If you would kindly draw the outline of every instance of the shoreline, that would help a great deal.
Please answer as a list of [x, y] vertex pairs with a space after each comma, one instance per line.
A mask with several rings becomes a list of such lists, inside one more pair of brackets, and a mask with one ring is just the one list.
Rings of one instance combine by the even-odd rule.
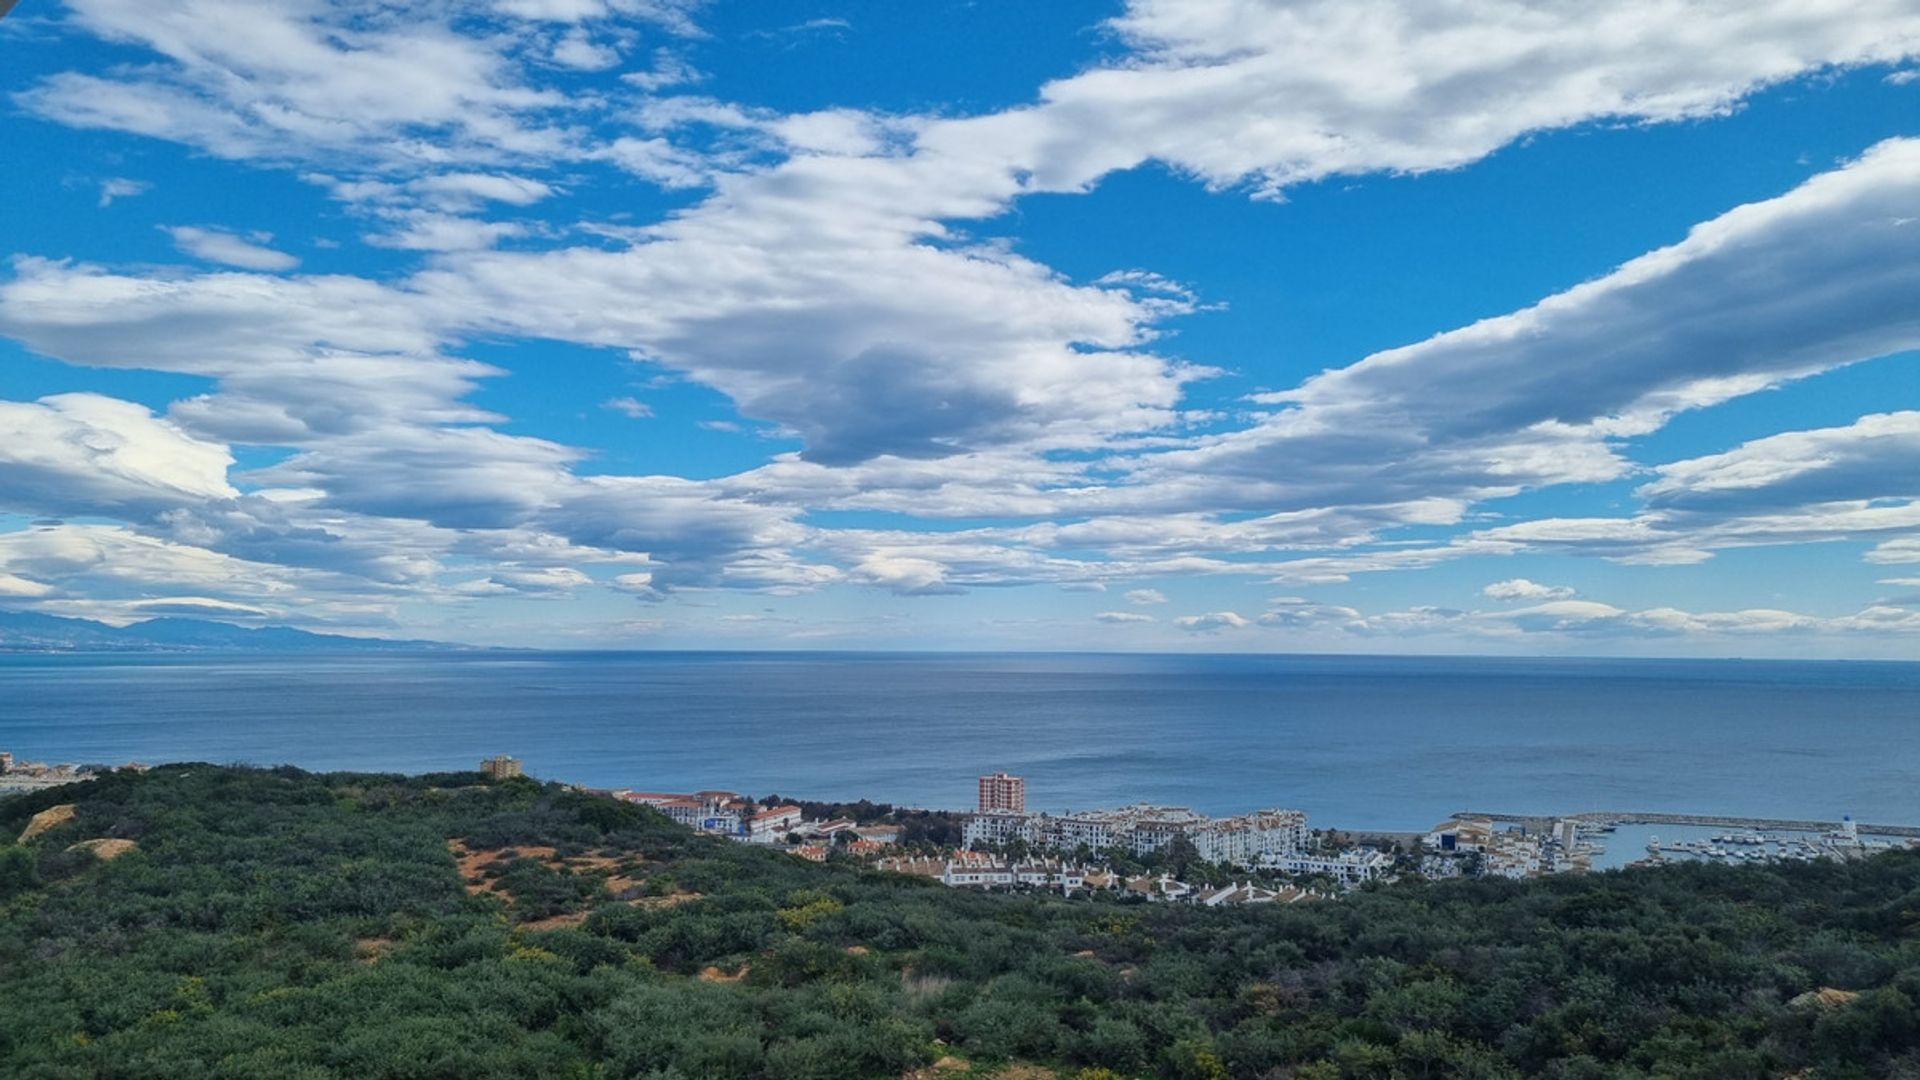
[[[1843, 820], [1769, 817], [1654, 811], [1588, 811], [1554, 814], [1496, 812], [1472, 809], [1458, 811], [1449, 816], [1456, 820], [1485, 819], [1498, 824], [1518, 825], [1529, 835], [1549, 833], [1555, 821], [1574, 821], [1594, 825], [1671, 825], [1763, 831], [1832, 832], [1843, 827]], [[11, 772], [0, 774], [0, 799], [91, 780], [93, 773], [58, 772], [51, 775]], [[1401, 841], [1427, 834], [1420, 828], [1350, 828], [1331, 823], [1317, 829], [1340, 834], [1358, 842]], [[1920, 839], [1920, 824], [1852, 822], [1859, 835]], [[866, 797], [812, 801], [847, 803], [862, 801], [884, 802], [898, 810], [967, 815], [976, 812], [972, 809], [904, 803]], [[585, 791], [612, 796], [625, 789], [582, 784], [565, 779], [536, 777]], [[158, 766], [203, 764], [220, 765], [214, 762], [175, 761], [154, 763], [132, 762], [113, 765], [109, 768], [144, 770]], [[321, 775], [344, 772], [391, 772], [400, 776], [419, 775], [384, 769], [315, 769], [293, 764], [300, 770]], [[72, 769], [71, 763], [21, 762], [14, 768], [29, 767], [45, 770]]]

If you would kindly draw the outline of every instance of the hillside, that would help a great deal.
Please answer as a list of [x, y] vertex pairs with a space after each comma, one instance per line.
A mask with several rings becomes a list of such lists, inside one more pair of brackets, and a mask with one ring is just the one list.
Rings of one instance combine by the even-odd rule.
[[327, 652], [342, 651], [455, 649], [463, 647], [424, 641], [353, 637], [317, 633], [286, 627], [244, 627], [216, 621], [178, 617], [155, 618], [119, 627], [92, 620], [48, 615], [34, 612], [0, 611], [0, 652], [77, 652], [100, 651], [141, 652], [221, 651]]
[[955, 1077], [1884, 1077], [1920, 1075], [1920, 853], [1779, 869], [1688, 866], [1514, 883], [1490, 880], [1391, 887], [1328, 903], [1218, 911], [1105, 901], [979, 896], [845, 866], [819, 865], [686, 832], [647, 809], [524, 780], [490, 784], [469, 773], [414, 778], [196, 766], [169, 766], [0, 801], [0, 837], [15, 838], [42, 814], [30, 841], [0, 845], [0, 1074], [28, 1077]]

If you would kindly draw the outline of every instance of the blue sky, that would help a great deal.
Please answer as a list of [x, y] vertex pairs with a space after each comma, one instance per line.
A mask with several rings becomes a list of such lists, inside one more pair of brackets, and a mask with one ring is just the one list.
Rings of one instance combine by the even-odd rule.
[[1920, 644], [1920, 11], [1904, 1], [1567, 4], [1156, 0], [1104, 3], [705, 3], [677, 0], [180, 0], [25, 3], [0, 24], [5, 144], [22, 192], [0, 216], [0, 606], [124, 622], [170, 613], [351, 633], [558, 647], [924, 648], [1917, 657]]

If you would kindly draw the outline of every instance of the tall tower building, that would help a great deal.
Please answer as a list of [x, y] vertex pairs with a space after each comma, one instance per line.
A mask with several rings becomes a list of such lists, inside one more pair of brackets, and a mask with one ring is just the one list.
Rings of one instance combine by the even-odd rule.
[[978, 811], [982, 813], [1000, 812], [1025, 813], [1024, 778], [1001, 772], [980, 777], [978, 789]]

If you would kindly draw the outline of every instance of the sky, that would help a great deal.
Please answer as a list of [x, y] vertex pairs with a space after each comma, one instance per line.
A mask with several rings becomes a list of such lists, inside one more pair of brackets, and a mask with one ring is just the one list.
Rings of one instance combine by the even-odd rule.
[[173, 614], [349, 634], [555, 648], [1144, 650], [1920, 658], [1920, 3], [1915, 0], [1058, 0], [714, 0], [26, 0], [0, 22], [0, 137], [13, 189], [0, 221], [0, 608], [128, 623]]

